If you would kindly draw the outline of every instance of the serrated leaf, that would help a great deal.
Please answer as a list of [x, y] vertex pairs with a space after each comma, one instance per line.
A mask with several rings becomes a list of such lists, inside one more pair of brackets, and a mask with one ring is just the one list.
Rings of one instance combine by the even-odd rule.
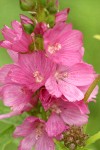
[[99, 132], [92, 136], [87, 140], [86, 145], [90, 145], [94, 143], [98, 140], [100, 140], [100, 130]]

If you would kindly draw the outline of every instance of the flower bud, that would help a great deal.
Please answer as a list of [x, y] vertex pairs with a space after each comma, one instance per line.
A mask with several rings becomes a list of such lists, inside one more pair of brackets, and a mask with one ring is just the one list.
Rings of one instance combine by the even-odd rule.
[[54, 2], [50, 1], [47, 5], [47, 10], [48, 10], [50, 14], [56, 14], [58, 10], [58, 8], [56, 4], [56, 2]]
[[20, 15], [21, 22], [24, 30], [25, 30], [26, 33], [31, 34], [33, 32], [34, 28], [34, 24], [32, 20], [26, 16], [24, 15]]
[[36, 6], [36, 0], [20, 0], [20, 6], [23, 11], [30, 11], [34, 10], [34, 9]]
[[77, 147], [84, 147], [87, 139], [88, 139], [88, 135], [84, 133], [83, 128], [81, 127], [74, 126], [70, 126], [69, 130], [64, 133], [64, 142], [65, 146], [71, 150], [76, 150]]

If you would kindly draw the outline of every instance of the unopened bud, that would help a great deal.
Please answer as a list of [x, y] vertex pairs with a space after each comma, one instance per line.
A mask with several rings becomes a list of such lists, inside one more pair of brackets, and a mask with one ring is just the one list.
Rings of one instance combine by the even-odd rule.
[[88, 139], [88, 135], [84, 133], [83, 128], [82, 127], [72, 126], [71, 126], [68, 131], [67, 130], [64, 134], [64, 138], [62, 139], [64, 139], [64, 143], [67, 148], [69, 148], [69, 150], [76, 150], [78, 146], [79, 147], [84, 147], [87, 139]]
[[58, 7], [55, 5], [57, 4], [51, 1], [47, 4], [47, 8], [46, 8], [49, 12], [51, 14], [56, 14], [58, 10]]
[[36, 0], [20, 0], [20, 6], [22, 10], [26, 11], [30, 11], [34, 10], [34, 9], [36, 6]]

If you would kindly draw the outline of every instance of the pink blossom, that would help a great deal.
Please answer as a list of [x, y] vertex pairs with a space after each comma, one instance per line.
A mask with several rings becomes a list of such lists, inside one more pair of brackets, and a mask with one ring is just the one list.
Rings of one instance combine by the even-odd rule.
[[32, 150], [32, 147], [36, 148], [34, 149], [37, 150], [55, 150], [54, 144], [52, 138], [50, 138], [47, 134], [45, 130], [45, 122], [37, 118], [33, 117], [28, 117], [23, 123], [23, 124], [17, 127], [14, 133], [14, 136], [17, 137], [24, 137], [24, 138], [21, 142], [19, 148], [19, 150]]
[[61, 22], [65, 22], [67, 20], [68, 14], [70, 10], [68, 7], [67, 9], [65, 9], [61, 11], [56, 14], [56, 18], [55, 22], [57, 23]]
[[22, 26], [19, 22], [15, 21], [13, 21], [12, 24], [13, 29], [12, 29], [7, 26], [6, 26], [2, 29], [2, 33], [5, 39], [5, 40], [0, 42], [0, 46], [10, 50], [12, 50], [16, 52], [20, 52], [24, 53], [29, 51], [29, 46], [32, 42], [32, 40], [31, 36], [27, 34], [23, 31]]
[[[75, 125], [80, 126], [87, 123], [88, 119], [88, 116], [87, 115], [89, 111], [84, 111], [83, 110], [84, 108], [85, 107], [79, 104], [79, 107], [78, 104], [66, 101], [65, 103], [62, 99], [52, 99], [53, 103], [49, 109], [53, 112], [52, 113], [50, 117], [49, 117], [47, 122], [46, 125], [46, 130], [49, 136], [51, 136], [51, 137], [56, 135], [59, 134], [65, 130], [67, 126], [65, 128], [65, 124], [70, 125]], [[86, 109], [88, 110], [88, 108]]]
[[34, 106], [36, 102], [33, 96], [33, 92], [30, 90], [29, 90], [25, 87], [20, 85], [12, 84], [8, 84], [4, 86], [3, 86], [1, 90], [1, 93], [4, 105], [7, 106], [11, 107], [12, 112], [11, 112], [7, 114], [0, 115], [0, 119], [6, 118], [16, 115], [23, 113], [23, 112], [31, 110]]
[[84, 63], [79, 63], [70, 67], [62, 66], [57, 66], [57, 68], [56, 69], [48, 79], [45, 84], [46, 88], [50, 94], [57, 97], [61, 97], [62, 95], [65, 96], [66, 100], [67, 98], [68, 100], [74, 102], [72, 101], [78, 100], [78, 101], [83, 99], [84, 98], [84, 94], [79, 87], [80, 85], [80, 87], [88, 85], [90, 85], [93, 81], [95, 77], [94, 71], [92, 66]]
[[67, 25], [66, 23], [58, 23], [60, 24], [56, 24], [52, 29], [48, 29], [46, 33], [45, 31], [44, 38], [44, 47], [46, 51], [47, 56], [53, 61], [60, 64], [65, 65], [66, 65], [70, 66], [79, 62], [82, 60], [82, 55], [80, 51], [82, 47], [83, 43], [82, 42], [82, 33], [80, 31], [76, 30], [72, 30], [72, 25], [70, 24]]
[[30, 89], [32, 89], [34, 91], [38, 90], [41, 87], [45, 84], [45, 82], [50, 75], [50, 74], [52, 71], [53, 63], [46, 57], [44, 52], [38, 51], [39, 52], [35, 52], [31, 54], [20, 54], [19, 57], [18, 63], [15, 65], [13, 65], [13, 69], [12, 69], [10, 74], [9, 75], [11, 78], [12, 82], [13, 82], [24, 85]]

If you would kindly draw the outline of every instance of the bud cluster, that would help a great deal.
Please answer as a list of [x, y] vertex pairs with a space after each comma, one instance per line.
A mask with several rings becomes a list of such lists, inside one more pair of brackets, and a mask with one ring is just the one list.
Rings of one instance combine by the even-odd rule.
[[68, 130], [68, 132], [67, 130], [64, 134], [64, 145], [71, 150], [76, 150], [78, 145], [79, 148], [80, 147], [84, 147], [87, 139], [88, 139], [88, 135], [84, 133], [83, 127], [74, 126], [70, 126]]

